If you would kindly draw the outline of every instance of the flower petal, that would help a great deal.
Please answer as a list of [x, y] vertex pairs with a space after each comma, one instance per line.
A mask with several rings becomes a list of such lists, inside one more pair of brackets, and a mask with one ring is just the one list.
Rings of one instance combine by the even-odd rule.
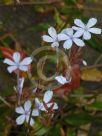
[[15, 65], [15, 64], [12, 60], [8, 59], [4, 59], [4, 61], [3, 62], [9, 65]]
[[38, 98], [35, 98], [35, 104], [39, 107], [40, 106], [40, 102]]
[[43, 111], [47, 112], [47, 111], [44, 106], [42, 102], [39, 108], [42, 112]]
[[11, 73], [17, 69], [17, 66], [9, 66], [7, 69], [9, 73]]
[[21, 107], [18, 107], [15, 109], [16, 113], [22, 114], [26, 113], [25, 112], [23, 108], [24, 107], [19, 106]]
[[84, 33], [84, 29], [82, 29], [80, 28], [76, 33], [75, 31], [74, 37], [81, 37]]
[[39, 116], [39, 110], [38, 109], [34, 109], [32, 112], [32, 116]]
[[83, 22], [79, 19], [75, 19], [74, 22], [76, 25], [82, 28], [85, 28], [85, 26]]
[[45, 35], [43, 36], [42, 37], [45, 42], [53, 42], [53, 39], [49, 36]]
[[83, 35], [83, 37], [86, 41], [87, 40], [91, 39], [91, 35], [90, 32], [86, 31], [85, 31]]
[[97, 23], [97, 19], [95, 18], [90, 18], [86, 26], [88, 27], [86, 28], [89, 28], [93, 26]]
[[61, 33], [59, 34], [58, 35], [58, 41], [68, 40], [66, 39], [70, 38], [65, 34]]
[[32, 91], [32, 93], [36, 93], [37, 92], [37, 88], [34, 88]]
[[98, 28], [90, 28], [88, 31], [94, 34], [101, 34], [102, 30]]
[[67, 82], [66, 78], [61, 75], [54, 78], [61, 84], [63, 84], [67, 83]]
[[25, 71], [25, 72], [29, 70], [28, 66], [24, 66], [20, 65], [19, 68], [21, 71]]
[[30, 111], [31, 107], [31, 105], [32, 105], [30, 100], [26, 101], [24, 105], [24, 109], [26, 112]]
[[72, 26], [72, 29], [78, 31], [80, 28], [81, 27]]
[[[52, 107], [53, 110], [57, 110], [58, 109], [58, 106], [57, 103], [49, 103], [47, 105], [48, 108], [51, 108]], [[52, 106], [53, 106], [53, 107]]]
[[13, 60], [17, 63], [21, 62], [20, 61], [20, 59], [21, 57], [19, 52], [15, 52], [13, 55]]
[[[33, 118], [30, 118], [30, 125], [33, 126], [34, 124], [35, 123]], [[26, 122], [29, 123], [29, 116], [30, 115], [26, 116]]]
[[47, 106], [49, 108], [51, 108], [52, 107], [53, 109], [54, 103], [50, 102], [52, 103], [48, 103]]
[[43, 101], [46, 103], [50, 102], [53, 96], [53, 92], [49, 90], [45, 92], [44, 96]]
[[74, 36], [73, 35], [74, 32], [72, 28], [67, 28], [66, 30], [65, 28], [65, 33], [70, 36]]
[[20, 65], [27, 65], [31, 64], [32, 60], [31, 57], [27, 57], [23, 59], [20, 63]]
[[33, 118], [31, 118], [30, 120], [30, 124], [32, 127], [35, 123], [35, 122]]
[[17, 125], [20, 125], [24, 123], [25, 119], [25, 115], [20, 115], [16, 120]]
[[62, 30], [60, 34], [66, 34], [66, 28]]
[[58, 107], [57, 103], [54, 103], [53, 109], [56, 110], [58, 109]]
[[54, 39], [56, 39], [57, 35], [56, 31], [54, 27], [50, 27], [48, 30], [49, 35]]
[[65, 41], [63, 45], [64, 48], [66, 49], [70, 49], [72, 45], [72, 40], [70, 39], [66, 41]]
[[74, 38], [74, 40], [73, 40], [77, 46], [83, 47], [85, 44], [82, 40], [78, 38]]
[[84, 60], [82, 60], [83, 65], [86, 66], [87, 66], [87, 62]]

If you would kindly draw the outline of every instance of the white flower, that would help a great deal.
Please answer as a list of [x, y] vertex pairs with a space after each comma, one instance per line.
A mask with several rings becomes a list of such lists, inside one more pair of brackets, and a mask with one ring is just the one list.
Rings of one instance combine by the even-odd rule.
[[[51, 102], [53, 96], [53, 92], [49, 90], [47, 91], [46, 91], [43, 98], [43, 102], [40, 102], [38, 98], [35, 98], [35, 103], [37, 106], [39, 110], [43, 111], [48, 112], [48, 111], [51, 107], [51, 110], [57, 110], [58, 108], [58, 107], [57, 103], [53, 102]], [[46, 105], [46, 106], [45, 107], [45, 105]]]
[[55, 48], [53, 47], [59, 47], [59, 43], [60, 39], [59, 40], [58, 35], [54, 27], [50, 27], [48, 30], [48, 34], [51, 36], [45, 35], [42, 36], [42, 37], [45, 42], [53, 43], [51, 45], [51, 47]]
[[20, 53], [19, 52], [15, 52], [13, 55], [13, 60], [7, 59], [9, 58], [4, 59], [4, 63], [9, 64], [7, 65], [11, 65], [6, 69], [10, 72], [8, 73], [11, 73], [16, 70], [18, 69], [22, 71], [28, 71], [29, 67], [28, 69], [29, 63], [30, 65], [32, 61], [31, 57], [27, 57], [22, 60], [21, 59]]
[[[29, 100], [24, 103], [24, 108], [21, 106], [17, 107], [15, 111], [17, 111], [15, 112], [21, 115], [16, 119], [16, 121], [17, 125], [21, 125], [22, 124], [26, 121], [28, 123], [29, 123], [29, 119], [31, 110], [31, 105], [32, 107], [31, 100], [30, 102]], [[39, 112], [38, 109], [33, 109], [30, 121], [30, 124], [31, 126], [35, 123], [32, 117], [33, 116], [39, 116]]]
[[75, 26], [71, 27], [78, 32], [76, 33], [79, 34], [82, 36], [83, 34], [83, 39], [87, 40], [91, 39], [91, 33], [96, 34], [101, 34], [101, 29], [93, 27], [97, 22], [97, 19], [95, 18], [91, 18], [89, 19], [87, 24], [85, 24], [79, 19], [75, 19], [74, 21], [75, 25], [77, 25], [77, 27]]
[[70, 83], [71, 79], [69, 80], [68, 80], [64, 77], [61, 75], [58, 76], [54, 78], [59, 82], [59, 83], [65, 85], [63, 84]]
[[66, 28], [68, 29], [64, 29], [58, 36], [60, 40], [66, 40], [63, 45], [64, 48], [67, 49], [71, 48], [74, 42], [77, 46], [83, 47], [82, 46], [86, 45], [85, 44], [80, 38], [79, 40], [80, 34], [78, 33], [74, 33], [73, 29], [71, 28]]

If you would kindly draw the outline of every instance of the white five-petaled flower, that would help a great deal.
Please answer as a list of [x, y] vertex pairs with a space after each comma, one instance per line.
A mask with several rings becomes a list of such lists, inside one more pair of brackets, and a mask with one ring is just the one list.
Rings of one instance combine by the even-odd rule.
[[[49, 35], [44, 35], [42, 37], [45, 42], [53, 43], [51, 44], [51, 47], [55, 48], [54, 47], [59, 47], [59, 41], [61, 40], [58, 38], [58, 35], [54, 27], [51, 27], [48, 29], [48, 33]], [[50, 35], [50, 36], [49, 36]]]
[[[58, 108], [58, 107], [57, 103], [53, 102], [51, 102], [53, 96], [53, 92], [49, 90], [47, 91], [46, 91], [44, 95], [43, 100], [41, 103], [38, 98], [35, 98], [35, 103], [37, 106], [39, 110], [43, 111], [48, 112], [48, 111], [51, 107], [52, 112], [53, 110], [57, 110]], [[45, 107], [45, 105], [46, 105], [46, 106]]]
[[22, 60], [21, 61], [21, 56], [19, 52], [15, 52], [13, 55], [13, 60], [7, 59], [9, 58], [4, 59], [4, 63], [9, 64], [7, 65], [11, 65], [6, 69], [10, 72], [8, 73], [11, 73], [16, 70], [18, 69], [25, 72], [29, 70], [29, 66], [28, 68], [29, 64], [31, 64], [32, 60], [31, 57], [27, 57]]
[[[16, 120], [17, 125], [21, 125], [22, 124], [26, 121], [28, 123], [29, 123], [29, 119], [31, 110], [31, 105], [32, 107], [31, 100], [30, 102], [29, 100], [24, 103], [24, 108], [21, 106], [20, 106], [15, 109], [16, 113], [20, 114], [20, 115]], [[35, 123], [33, 118], [32, 117], [35, 116], [39, 116], [39, 112], [38, 109], [33, 109], [31, 117], [30, 121], [30, 125], [33, 126], [34, 122]]]
[[87, 40], [91, 39], [91, 33], [96, 34], [101, 34], [101, 29], [94, 27], [93, 26], [97, 23], [97, 19], [95, 18], [91, 18], [89, 19], [87, 24], [85, 24], [79, 19], [75, 19], [74, 21], [75, 25], [77, 25], [77, 27], [75, 26], [71, 27], [78, 32], [75, 33], [82, 35], [81, 36], [83, 35], [83, 39]]
[[63, 85], [67, 83], [70, 83], [71, 82], [71, 78], [70, 80], [68, 80], [64, 77], [61, 75], [57, 76], [56, 75], [55, 80], [56, 80], [61, 84]]
[[84, 40], [79, 39], [80, 35], [80, 33], [74, 33], [73, 29], [71, 28], [67, 28], [63, 30], [62, 31], [59, 35], [58, 38], [59, 36], [60, 41], [63, 40], [61, 41], [65, 40], [64, 44], [63, 45], [64, 48], [66, 49], [70, 49], [72, 46], [74, 42], [77, 46], [83, 47], [85, 44], [83, 41]]

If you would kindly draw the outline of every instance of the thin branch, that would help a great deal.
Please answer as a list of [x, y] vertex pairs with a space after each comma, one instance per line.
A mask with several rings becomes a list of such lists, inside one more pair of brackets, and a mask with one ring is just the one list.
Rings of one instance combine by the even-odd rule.
[[0, 95], [0, 100], [6, 105], [11, 108], [11, 105], [1, 96]]
[[102, 54], [100, 54], [98, 58], [96, 60], [94, 64], [97, 64], [102, 58]]
[[82, 70], [94, 68], [102, 67], [102, 64], [98, 64], [89, 66], [87, 66], [80, 69]]
[[6, 5], [7, 4], [1, 4], [0, 6], [16, 6], [29, 5], [47, 5], [54, 4], [62, 1], [58, 0], [48, 1], [42, 2], [44, 1], [34, 2], [20, 2], [20, 0], [19, 1], [19, 2], [14, 3]]

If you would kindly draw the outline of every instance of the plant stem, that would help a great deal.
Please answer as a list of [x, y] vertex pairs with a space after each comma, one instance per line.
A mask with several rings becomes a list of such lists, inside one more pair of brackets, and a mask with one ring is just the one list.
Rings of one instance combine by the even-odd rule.
[[102, 58], [102, 54], [100, 54], [100, 55], [96, 60], [94, 64], [97, 64]]
[[32, 106], [29, 117], [28, 123], [28, 127], [26, 136], [29, 136], [29, 132], [30, 128], [29, 130], [30, 126], [30, 122], [33, 110], [34, 105], [34, 101], [32, 105]]
[[56, 47], [56, 51], [57, 57], [57, 67], [58, 65], [58, 59], [59, 61], [58, 56], [58, 47]]
[[1, 96], [0, 95], [0, 100], [6, 105], [11, 108], [11, 105]]
[[17, 99], [18, 105], [20, 105], [20, 101], [21, 95], [19, 91], [19, 70], [17, 70]]
[[102, 67], [102, 64], [99, 64], [95, 65], [87, 66], [81, 69], [81, 70], [93, 68]]
[[16, 6], [29, 5], [48, 5], [56, 3], [57, 3], [61, 2], [59, 0], [49, 1], [41, 2], [43, 1], [35, 2], [21, 2], [21, 0], [17, 0], [15, 1], [17, 2], [6, 5], [7, 4], [1, 4], [0, 7], [3, 6]]

